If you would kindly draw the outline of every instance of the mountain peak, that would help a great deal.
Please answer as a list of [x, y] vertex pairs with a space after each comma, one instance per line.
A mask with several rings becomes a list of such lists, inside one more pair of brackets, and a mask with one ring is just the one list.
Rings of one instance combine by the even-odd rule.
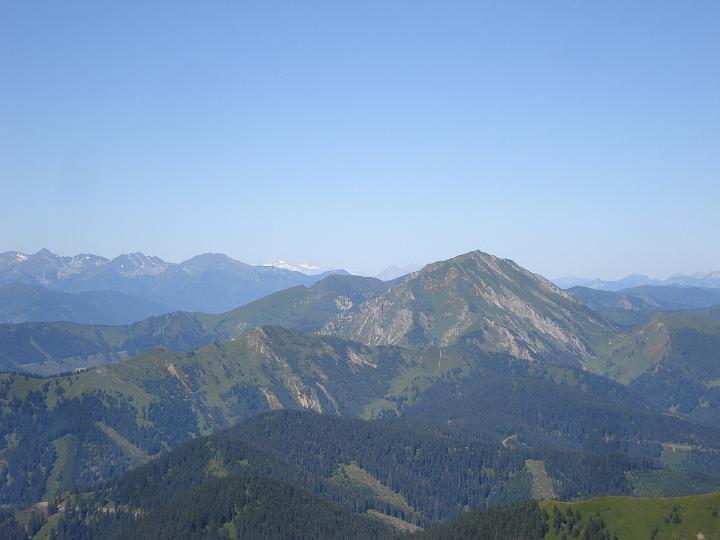
[[249, 265], [236, 260], [223, 253], [216, 253], [208, 252], [193, 257], [179, 264], [182, 270], [189, 274], [196, 274], [212, 270], [243, 269], [249, 268]]
[[446, 260], [438, 261], [434, 263], [430, 263], [428, 266], [438, 265], [443, 266], [466, 263], [469, 261], [486, 266], [486, 267], [498, 270], [499, 265], [509, 264], [517, 268], [522, 268], [511, 259], [504, 259], [480, 250], [474, 250], [456, 256]]
[[35, 257], [54, 258], [58, 258], [58, 255], [57, 255], [46, 248], [42, 248], [34, 254], [32, 255]]
[[133, 253], [121, 254], [110, 261], [109, 266], [120, 274], [127, 277], [137, 277], [143, 275], [157, 275], [163, 273], [170, 265], [158, 257], [145, 255], [142, 251]]
[[506, 352], [520, 358], [533, 359], [547, 356], [585, 358], [591, 354], [587, 344], [592, 342], [594, 334], [609, 330], [606, 323], [544, 278], [523, 268], [512, 260], [499, 258], [481, 251], [472, 251], [447, 260], [431, 263], [368, 302], [347, 321], [336, 321], [323, 330], [372, 345], [395, 344], [406, 346], [445, 346], [460, 342], [491, 351]]

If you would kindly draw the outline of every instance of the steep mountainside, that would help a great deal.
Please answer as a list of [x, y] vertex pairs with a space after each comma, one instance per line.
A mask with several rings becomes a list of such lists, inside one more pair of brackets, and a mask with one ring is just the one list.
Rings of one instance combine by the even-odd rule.
[[38, 373], [46, 375], [118, 361], [155, 348], [186, 351], [217, 341], [227, 340], [247, 329], [259, 325], [279, 325], [298, 331], [313, 331], [340, 314], [354, 312], [362, 302], [384, 290], [387, 285], [379, 280], [356, 276], [330, 275], [309, 287], [299, 286], [281, 291], [226, 313], [216, 315], [178, 312], [155, 317], [130, 325], [116, 326], [86, 325], [70, 323], [42, 323], [10, 325], [0, 325], [0, 370]]
[[399, 282], [360, 308], [358, 313], [340, 317], [323, 327], [323, 333], [339, 335], [369, 344], [398, 344], [411, 347], [444, 346], [455, 343], [464, 343], [488, 351], [508, 352], [514, 356], [527, 359], [551, 358], [557, 361], [582, 362], [591, 358], [615, 328], [609, 323], [543, 278], [524, 269], [512, 261], [476, 251], [448, 260], [427, 265], [420, 271]]
[[90, 291], [72, 294], [20, 283], [14, 283], [0, 286], [0, 323], [69, 321], [85, 324], [94, 324], [117, 325], [133, 323], [154, 316], [173, 311], [170, 307], [147, 300], [112, 291]]

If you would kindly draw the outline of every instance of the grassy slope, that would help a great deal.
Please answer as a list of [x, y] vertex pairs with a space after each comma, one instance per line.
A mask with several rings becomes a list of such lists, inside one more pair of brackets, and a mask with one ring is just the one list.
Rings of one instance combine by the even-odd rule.
[[[581, 511], [583, 525], [587, 524], [589, 518], [597, 513], [605, 520], [611, 533], [617, 534], [620, 540], [650, 539], [654, 530], [658, 529], [655, 540], [696, 539], [698, 533], [702, 533], [706, 540], [720, 540], [720, 518], [717, 514], [720, 509], [720, 493], [682, 497], [652, 497], [642, 498], [620, 497], [602, 497], [571, 503], [564, 503], [556, 501], [544, 501], [540, 505], [551, 513], [554, 505], [565, 511], [569, 505], [576, 511]], [[545, 538], [552, 540], [560, 538], [552, 529]], [[674, 523], [671, 518], [675, 513], [680, 516], [680, 523]]]
[[648, 324], [633, 328], [612, 338], [602, 361], [598, 360], [595, 364], [596, 370], [601, 374], [624, 384], [628, 384], [633, 380], [656, 364], [663, 360], [669, 351], [670, 341], [669, 331], [666, 324], [660, 320], [656, 320]]
[[73, 435], [69, 434], [54, 442], [57, 454], [57, 458], [53, 466], [53, 469], [47, 484], [47, 489], [44, 499], [49, 499], [57, 495], [69, 487], [72, 481], [73, 475], [73, 455], [76, 451], [77, 443], [77, 438]]
[[[700, 376], [704, 375], [702, 368], [707, 370], [707, 381], [711, 382], [714, 376], [720, 376], [720, 366], [717, 362], [718, 357], [717, 346], [720, 342], [720, 320], [710, 318], [690, 312], [663, 315], [651, 322], [619, 333], [611, 339], [596, 364], [597, 370], [602, 374], [612, 379], [628, 384], [658, 364], [666, 360], [680, 362]], [[697, 370], [693, 364], [699, 364]]]
[[342, 485], [348, 483], [367, 488], [377, 497], [411, 514], [415, 513], [414, 509], [410, 507], [406, 499], [400, 494], [395, 492], [380, 482], [367, 472], [356, 464], [353, 463], [340, 465], [337, 470], [333, 479]]

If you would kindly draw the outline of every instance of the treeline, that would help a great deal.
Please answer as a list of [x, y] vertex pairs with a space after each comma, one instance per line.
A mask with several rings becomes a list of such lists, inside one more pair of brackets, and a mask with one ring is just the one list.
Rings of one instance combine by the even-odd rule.
[[574, 510], [570, 505], [563, 511], [554, 505], [550, 517], [550, 526], [556, 536], [564, 540], [568, 540], [571, 538], [580, 538], [584, 540], [619, 540], [618, 536], [610, 532], [605, 521], [599, 514], [593, 515], [585, 522], [580, 511]]
[[413, 540], [509, 540], [542, 540], [549, 529], [548, 522], [549, 517], [546, 511], [539, 508], [537, 502], [531, 502], [518, 503], [504, 507], [497, 507], [482, 511], [472, 512], [449, 522], [411, 536]]

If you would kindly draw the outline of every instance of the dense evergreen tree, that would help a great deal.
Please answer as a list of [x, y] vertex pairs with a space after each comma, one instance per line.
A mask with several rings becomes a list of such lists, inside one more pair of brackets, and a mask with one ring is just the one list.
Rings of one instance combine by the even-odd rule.
[[546, 512], [540, 509], [536, 502], [526, 502], [503, 507], [499, 507], [471, 513], [413, 536], [422, 540], [471, 540], [475, 539], [490, 540], [541, 540], [548, 530], [547, 521], [548, 517]]

